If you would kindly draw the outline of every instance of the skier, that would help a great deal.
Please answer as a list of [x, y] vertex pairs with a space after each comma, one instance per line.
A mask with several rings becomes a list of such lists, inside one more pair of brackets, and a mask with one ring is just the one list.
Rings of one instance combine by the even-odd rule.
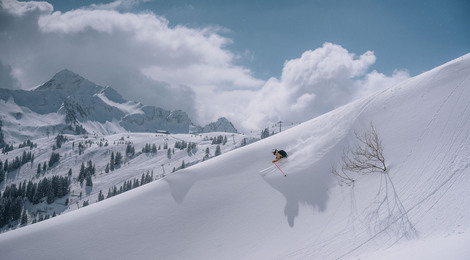
[[274, 163], [278, 161], [283, 158], [287, 158], [287, 154], [284, 150], [280, 150], [274, 149], [273, 152], [272, 152], [275, 157], [276, 155], [276, 160], [272, 161], [272, 163]]

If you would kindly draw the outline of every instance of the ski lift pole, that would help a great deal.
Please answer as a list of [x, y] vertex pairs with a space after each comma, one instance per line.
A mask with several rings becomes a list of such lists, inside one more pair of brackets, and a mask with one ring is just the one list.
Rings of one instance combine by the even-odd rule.
[[274, 163], [275, 165], [286, 178], [286, 175], [276, 163]]

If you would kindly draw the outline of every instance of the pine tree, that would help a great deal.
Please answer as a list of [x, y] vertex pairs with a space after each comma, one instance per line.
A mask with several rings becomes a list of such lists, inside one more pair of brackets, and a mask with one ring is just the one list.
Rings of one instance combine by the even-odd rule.
[[109, 165], [110, 163], [110, 170], [113, 171], [114, 171], [114, 164], [115, 166], [114, 161], [114, 152], [112, 152], [110, 161]]
[[192, 154], [192, 153], [191, 149], [192, 151], [191, 146], [191, 142], [189, 146], [188, 144], [187, 151], [188, 156], [191, 156]]
[[9, 166], [8, 159], [6, 159], [3, 165], [4, 171], [4, 172], [8, 172]]
[[21, 163], [24, 164], [25, 164], [28, 160], [29, 162], [28, 157], [25, 150], [24, 149], [21, 157]]
[[31, 202], [32, 202], [33, 192], [35, 192], [34, 188], [34, 184], [33, 184], [32, 180], [29, 180], [27, 185], [26, 194], [26, 198]]
[[217, 145], [215, 152], [215, 156], [217, 156], [221, 155], [221, 150], [220, 145]]
[[5, 146], [4, 135], [2, 131], [2, 122], [0, 119], [0, 148], [3, 148]]
[[53, 167], [51, 166], [55, 165], [58, 161], [59, 163], [60, 157], [59, 153], [54, 153], [54, 151], [51, 155], [49, 162], [49, 167]]
[[1, 160], [0, 162], [0, 183], [4, 181], [5, 177], [5, 172], [2, 166]]
[[116, 152], [116, 154], [114, 160], [115, 165], [118, 166], [121, 164], [122, 160], [122, 156], [120, 152]]
[[135, 153], [135, 148], [129, 143], [128, 142], [126, 149], [126, 155], [133, 156]]
[[27, 225], [28, 219], [27, 213], [25, 209], [24, 208], [22, 213], [21, 220], [21, 226]]
[[47, 188], [47, 203], [50, 204], [54, 202], [55, 200], [54, 192], [52, 186], [53, 185], [48, 185]]
[[261, 135], [261, 139], [262, 139], [266, 138], [270, 136], [269, 134], [269, 130], [270, 129], [266, 128], [262, 131]]
[[82, 185], [84, 180], [85, 180], [86, 176], [85, 170], [85, 166], [83, 162], [82, 161], [82, 165], [81, 163], [79, 174], [78, 179], [81, 185]]
[[92, 179], [91, 175], [87, 175], [86, 180], [86, 186], [92, 187], [93, 185]]
[[86, 175], [94, 175], [95, 173], [95, 166], [93, 164], [91, 160], [90, 159], [87, 163], [87, 166], [85, 170]]
[[[98, 201], [101, 201], [105, 199], [103, 194], [101, 189], [98, 196]], [[109, 195], [109, 192], [108, 193]]]

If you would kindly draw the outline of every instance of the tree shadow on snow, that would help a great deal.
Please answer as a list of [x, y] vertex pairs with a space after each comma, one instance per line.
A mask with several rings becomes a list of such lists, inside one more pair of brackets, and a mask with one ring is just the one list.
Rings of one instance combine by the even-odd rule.
[[367, 213], [365, 222], [369, 224], [370, 230], [375, 234], [385, 233], [399, 239], [397, 241], [404, 237], [409, 238], [413, 238], [417, 236], [417, 231], [409, 218], [407, 210], [402, 203], [396, 190], [388, 171], [381, 174], [381, 178], [380, 185], [372, 203], [365, 211]]

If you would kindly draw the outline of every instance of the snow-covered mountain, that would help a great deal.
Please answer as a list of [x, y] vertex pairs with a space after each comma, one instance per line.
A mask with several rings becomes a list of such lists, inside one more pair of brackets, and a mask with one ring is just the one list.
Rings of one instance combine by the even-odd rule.
[[189, 133], [190, 129], [201, 129], [197, 132], [238, 132], [235, 128], [213, 123], [205, 127], [194, 126], [187, 114], [180, 110], [170, 111], [152, 106], [145, 106], [140, 103], [126, 100], [111, 87], [102, 87], [68, 70], [62, 70], [47, 82], [31, 91], [0, 89], [0, 119], [3, 123], [3, 128], [6, 139], [12, 139], [18, 141], [22, 141], [28, 138], [35, 138], [42, 137], [47, 134], [66, 133], [80, 133], [85, 131], [89, 133], [108, 134], [126, 132], [154, 132], [158, 130], [164, 130], [173, 133]]
[[[278, 134], [169, 175], [160, 180], [84, 208], [23, 228], [0, 234], [1, 259], [289, 259], [470, 259], [470, 221], [470, 162], [470, 58], [469, 54], [371, 96], [349, 104]], [[372, 121], [383, 144], [387, 172], [351, 175], [355, 180], [354, 185], [342, 185], [332, 172], [332, 165], [340, 163], [343, 151], [357, 143], [355, 132], [367, 129]], [[290, 156], [278, 165], [287, 174], [286, 178], [272, 163], [272, 148], [283, 148]]]
[[210, 123], [207, 125], [203, 127], [195, 126], [192, 130], [191, 132], [198, 133], [220, 132], [235, 133], [237, 133], [237, 130], [233, 125], [227, 118], [223, 117], [221, 118], [220, 118], [215, 122]]

